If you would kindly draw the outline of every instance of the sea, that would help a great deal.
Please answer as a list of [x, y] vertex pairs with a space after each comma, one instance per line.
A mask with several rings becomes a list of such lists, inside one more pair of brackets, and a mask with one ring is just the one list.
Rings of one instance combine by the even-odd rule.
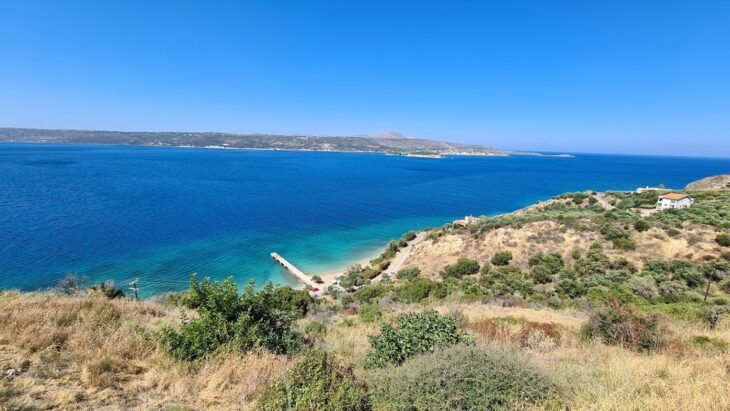
[[391, 240], [410, 230], [439, 226], [466, 215], [493, 215], [513, 211], [561, 193], [588, 190], [633, 190], [644, 185], [683, 188], [687, 183], [707, 176], [730, 172], [730, 159], [577, 154], [570, 158], [530, 156], [448, 156], [442, 159], [416, 158], [360, 153], [233, 150], [217, 149], [0, 143], [0, 289], [37, 290], [52, 288], [68, 273], [83, 276], [91, 284], [112, 279], [123, 288], [136, 279], [142, 298], [187, 288], [192, 273], [220, 280], [230, 276], [241, 286], [252, 280], [258, 287], [268, 282], [295, 285], [295, 281], [269, 257], [274, 251], [310, 274], [333, 271], [378, 253]]

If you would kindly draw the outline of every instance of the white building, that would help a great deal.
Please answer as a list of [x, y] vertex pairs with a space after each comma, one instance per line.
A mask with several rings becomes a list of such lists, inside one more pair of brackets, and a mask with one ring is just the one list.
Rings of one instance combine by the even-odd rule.
[[682, 209], [691, 207], [694, 203], [694, 199], [684, 194], [674, 193], [669, 193], [659, 197], [656, 207], [657, 210], [676, 209]]
[[464, 216], [466, 217], [464, 219], [456, 220], [452, 223], [455, 225], [459, 225], [464, 226], [477, 223], [481, 220], [479, 217], [471, 216], [472, 215], [468, 216]]

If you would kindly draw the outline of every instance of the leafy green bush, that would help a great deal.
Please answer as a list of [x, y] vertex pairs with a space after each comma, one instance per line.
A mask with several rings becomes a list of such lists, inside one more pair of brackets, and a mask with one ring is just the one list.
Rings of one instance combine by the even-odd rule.
[[302, 315], [302, 308], [292, 293], [276, 288], [270, 283], [258, 292], [254, 291], [254, 283], [250, 281], [244, 293], [239, 295], [237, 287], [231, 277], [222, 282], [212, 282], [206, 277], [200, 282], [192, 275], [187, 305], [197, 311], [198, 316], [182, 324], [180, 330], [167, 327], [162, 330], [162, 344], [172, 356], [181, 360], [196, 360], [224, 348], [246, 351], [259, 347], [278, 353], [291, 353], [300, 346], [301, 336], [292, 329], [293, 322]]
[[408, 242], [409, 242], [416, 238], [417, 235], [415, 231], [410, 231], [408, 232], [407, 232], [403, 235], [401, 240]]
[[500, 251], [502, 252], [497, 252], [491, 259], [491, 263], [496, 266], [505, 266], [509, 264], [513, 257], [511, 252], [509, 251]]
[[410, 357], [420, 354], [433, 351], [438, 348], [470, 341], [467, 335], [458, 329], [456, 319], [451, 316], [441, 316], [434, 310], [427, 310], [420, 313], [407, 313], [398, 316], [395, 321], [395, 325], [383, 324], [379, 335], [368, 336], [372, 350], [366, 359], [366, 368], [382, 367], [388, 364], [398, 365]]
[[312, 277], [312, 281], [313, 281], [318, 284], [323, 284], [324, 282], [320, 275], [315, 275], [313, 276]]
[[258, 400], [258, 408], [265, 411], [294, 410], [350, 410], [354, 411], [371, 409], [367, 391], [367, 386], [356, 378], [351, 368], [343, 366], [333, 355], [319, 351], [310, 351], [288, 370], [285, 376], [277, 380], [263, 391]]
[[441, 273], [441, 276], [444, 278], [454, 277], [455, 278], [461, 278], [465, 276], [475, 274], [479, 272], [479, 263], [475, 260], [470, 259], [461, 257], [456, 263], [446, 266]]
[[366, 303], [370, 302], [375, 299], [379, 298], [391, 291], [392, 287], [388, 285], [384, 284], [370, 284], [359, 289], [352, 295], [353, 299], [358, 302], [362, 303]]
[[367, 304], [360, 307], [359, 312], [359, 316], [362, 322], [367, 323], [373, 323], [378, 321], [382, 318], [383, 314], [382, 310], [381, 310], [377, 304]]
[[479, 283], [491, 292], [494, 296], [509, 296], [519, 294], [525, 296], [534, 293], [534, 284], [528, 280], [518, 267], [510, 265], [507, 266], [500, 266], [480, 276]]
[[416, 267], [411, 268], [406, 268], [399, 270], [396, 274], [396, 278], [399, 280], [404, 280], [409, 281], [414, 280], [420, 276], [421, 270]]
[[540, 406], [559, 408], [561, 390], [550, 378], [528, 363], [513, 351], [471, 347], [459, 345], [410, 359], [398, 367], [389, 367], [368, 373], [367, 377], [374, 409], [393, 410], [506, 410]]
[[654, 314], [647, 316], [640, 313], [629, 306], [613, 300], [592, 313], [587, 324], [582, 328], [582, 333], [585, 338], [592, 338], [599, 337], [606, 344], [622, 346], [639, 351], [653, 351], [663, 347], [667, 343], [670, 333], [658, 315]]
[[642, 219], [643, 220], [639, 220], [634, 223], [634, 229], [639, 232], [643, 232], [648, 230], [651, 226], [649, 223]]
[[428, 279], [418, 278], [418, 279], [399, 285], [395, 290], [396, 297], [399, 301], [407, 303], [416, 303], [428, 298], [444, 298], [447, 294], [447, 290], [443, 283], [433, 281]]

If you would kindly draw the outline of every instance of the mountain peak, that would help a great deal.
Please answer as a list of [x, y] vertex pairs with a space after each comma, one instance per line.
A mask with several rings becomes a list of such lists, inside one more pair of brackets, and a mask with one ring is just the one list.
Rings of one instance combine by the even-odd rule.
[[382, 139], [398, 139], [407, 138], [406, 136], [400, 133], [393, 130], [388, 130], [388, 131], [377, 133], [373, 135], [372, 136], [372, 137]]

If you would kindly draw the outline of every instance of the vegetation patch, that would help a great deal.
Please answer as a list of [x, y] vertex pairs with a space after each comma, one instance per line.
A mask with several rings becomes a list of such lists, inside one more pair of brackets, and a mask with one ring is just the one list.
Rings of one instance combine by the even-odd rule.
[[420, 313], [408, 313], [399, 315], [396, 319], [394, 325], [384, 323], [381, 327], [380, 334], [369, 336], [369, 340], [372, 350], [366, 359], [366, 367], [371, 368], [382, 367], [388, 364], [399, 365], [407, 359], [416, 355], [434, 351], [439, 348], [460, 343], [468, 343], [470, 339], [467, 334], [457, 328], [457, 319], [453, 316], [439, 314], [434, 310], [428, 310]]
[[354, 411], [371, 409], [367, 392], [367, 386], [356, 378], [352, 369], [341, 364], [333, 355], [319, 351], [311, 351], [306, 353], [287, 371], [286, 375], [276, 381], [262, 392], [258, 402], [258, 408], [265, 411], [294, 410], [350, 410]]
[[550, 378], [536, 369], [512, 351], [471, 347], [459, 345], [410, 359], [397, 368], [392, 366], [370, 373], [368, 377], [374, 409], [405, 410], [505, 410], [559, 404], [561, 391]]

